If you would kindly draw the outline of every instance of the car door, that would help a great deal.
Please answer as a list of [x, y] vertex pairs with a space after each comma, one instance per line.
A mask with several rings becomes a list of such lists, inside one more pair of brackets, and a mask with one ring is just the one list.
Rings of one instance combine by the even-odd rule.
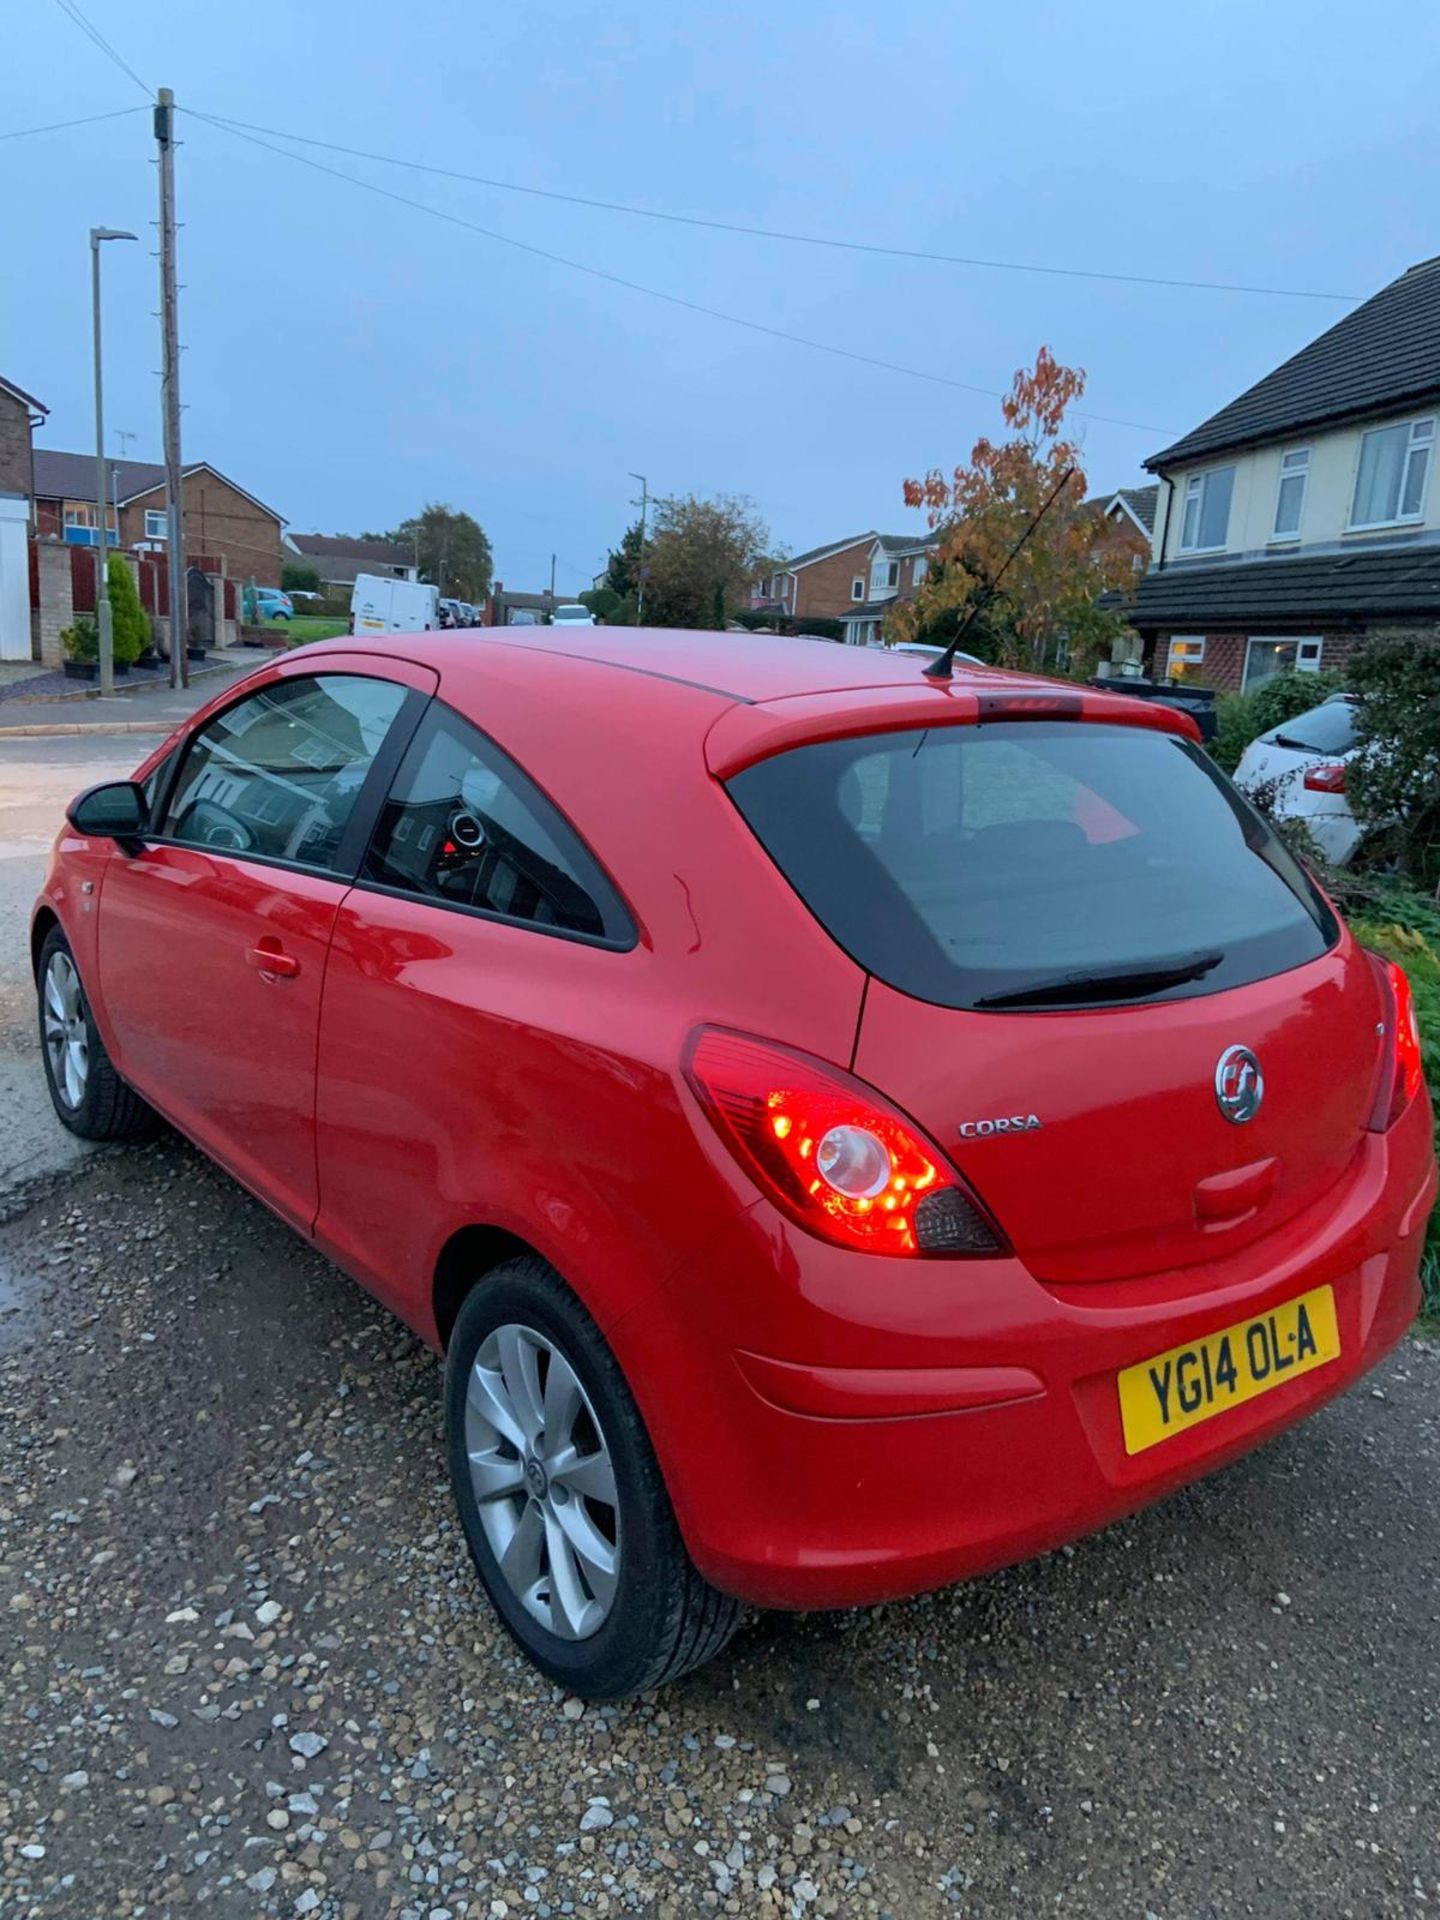
[[437, 677], [427, 671], [356, 656], [332, 656], [316, 671], [283, 670], [202, 723], [183, 744], [158, 804], [154, 830], [138, 851], [117, 854], [107, 866], [99, 906], [99, 978], [119, 1069], [154, 1105], [289, 1220], [309, 1230], [316, 1208], [314, 1081], [320, 999], [335, 912], [355, 874], [377, 806]]
[[[455, 1211], [479, 1208], [493, 1217], [523, 1219], [546, 1202], [530, 1191], [538, 1121], [563, 1094], [612, 1071], [585, 1039], [592, 1009], [621, 995], [636, 934], [631, 917], [599, 862], [543, 792], [495, 742], [436, 699], [415, 734], [381, 814], [359, 880], [337, 914], [322, 1013], [317, 1096], [321, 1204], [315, 1236], [329, 1252], [417, 1326], [429, 1305], [429, 1257]], [[561, 1179], [606, 1190], [634, 1179], [619, 1143], [597, 1126]], [[661, 1100], [655, 1125], [670, 1126], [670, 1110]]]

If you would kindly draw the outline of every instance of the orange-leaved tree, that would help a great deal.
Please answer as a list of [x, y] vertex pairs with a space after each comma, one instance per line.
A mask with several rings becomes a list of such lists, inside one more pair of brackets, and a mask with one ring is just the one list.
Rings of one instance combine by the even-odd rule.
[[[989, 652], [1006, 663], [1041, 668], [1063, 657], [1076, 667], [1089, 666], [1125, 628], [1123, 615], [1098, 601], [1134, 578], [1130, 556], [1117, 549], [1112, 530], [1095, 506], [1085, 504], [1086, 483], [1078, 445], [1066, 428], [1065, 413], [1085, 389], [1085, 371], [1063, 365], [1042, 345], [1033, 371], [1019, 370], [1001, 411], [1012, 436], [997, 444], [983, 437], [976, 442], [967, 465], [957, 466], [948, 480], [938, 468], [903, 485], [907, 505], [926, 509], [940, 543], [915, 600], [894, 607], [888, 629], [894, 639], [949, 639], [972, 611], [977, 615], [967, 632], [965, 650]], [[1071, 475], [1000, 580], [1005, 561], [1068, 470]]]

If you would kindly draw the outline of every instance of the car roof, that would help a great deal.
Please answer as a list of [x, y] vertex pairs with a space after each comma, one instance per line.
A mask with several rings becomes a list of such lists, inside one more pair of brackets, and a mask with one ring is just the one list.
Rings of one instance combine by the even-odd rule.
[[[504, 654], [505, 679], [533, 681], [534, 691], [553, 701], [571, 688], [575, 702], [593, 706], [603, 681], [614, 675], [616, 694], [637, 726], [671, 721], [717, 737], [728, 717], [730, 738], [720, 759], [730, 768], [804, 739], [976, 718], [991, 703], [1058, 702], [1067, 714], [1198, 736], [1193, 719], [1161, 704], [1010, 670], [957, 661], [952, 681], [938, 682], [924, 677], [921, 660], [862, 647], [770, 635], [625, 627], [572, 628], [508, 626], [467, 630], [463, 638], [442, 631], [386, 635], [384, 645], [349, 636], [314, 644], [287, 658], [322, 666], [326, 653], [396, 655], [431, 667], [441, 675], [445, 696], [485, 711], [488, 679]], [[949, 697], [948, 711], [935, 703]]]

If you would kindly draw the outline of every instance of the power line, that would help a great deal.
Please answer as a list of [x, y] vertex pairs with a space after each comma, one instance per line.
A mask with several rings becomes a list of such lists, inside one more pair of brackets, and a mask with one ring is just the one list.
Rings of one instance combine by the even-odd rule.
[[135, 71], [85, 15], [76, 0], [55, 0], [61, 10], [91, 41], [102, 52], [146, 94], [147, 98], [152, 98], [152, 91]]
[[968, 266], [989, 270], [1171, 288], [1343, 302], [1354, 302], [1359, 296], [1331, 292], [1116, 272], [964, 256], [781, 230], [615, 202], [490, 177], [355, 148], [280, 129], [264, 127], [218, 115], [200, 115], [230, 130], [275, 137], [352, 157], [507, 192], [647, 219], [808, 246], [938, 264]]
[[[370, 182], [314, 159], [278, 146], [249, 132], [192, 108], [189, 115], [275, 154], [429, 216], [549, 262], [666, 303], [756, 333], [837, 358], [997, 400], [1007, 398], [1002, 392], [809, 338], [639, 283], [480, 225], [461, 216]], [[1151, 434], [1168, 434], [1169, 428], [1076, 410], [1079, 418]]]
[[136, 106], [30, 128], [0, 131], [0, 140], [7, 140], [80, 127], [131, 115], [146, 110]]

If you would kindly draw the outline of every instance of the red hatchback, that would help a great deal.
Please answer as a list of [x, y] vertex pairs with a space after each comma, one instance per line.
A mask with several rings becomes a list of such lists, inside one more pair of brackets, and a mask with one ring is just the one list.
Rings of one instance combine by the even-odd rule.
[[944, 684], [877, 652], [743, 636], [533, 629], [308, 647], [223, 694], [124, 783], [93, 789], [72, 806], [33, 924], [45, 1066], [61, 1120], [88, 1138], [119, 1138], [163, 1115], [445, 1353], [450, 1470], [470, 1549], [500, 1616], [541, 1669], [580, 1693], [618, 1693], [672, 1678], [722, 1647], [742, 1606], [849, 1606], [933, 1587], [1054, 1546], [1229, 1461], [1348, 1386], [1398, 1340], [1415, 1310], [1422, 1230], [1436, 1190], [1431, 1125], [1406, 977], [1356, 944], [1305, 872], [1200, 749], [1187, 718], [1149, 704], [971, 667]]

